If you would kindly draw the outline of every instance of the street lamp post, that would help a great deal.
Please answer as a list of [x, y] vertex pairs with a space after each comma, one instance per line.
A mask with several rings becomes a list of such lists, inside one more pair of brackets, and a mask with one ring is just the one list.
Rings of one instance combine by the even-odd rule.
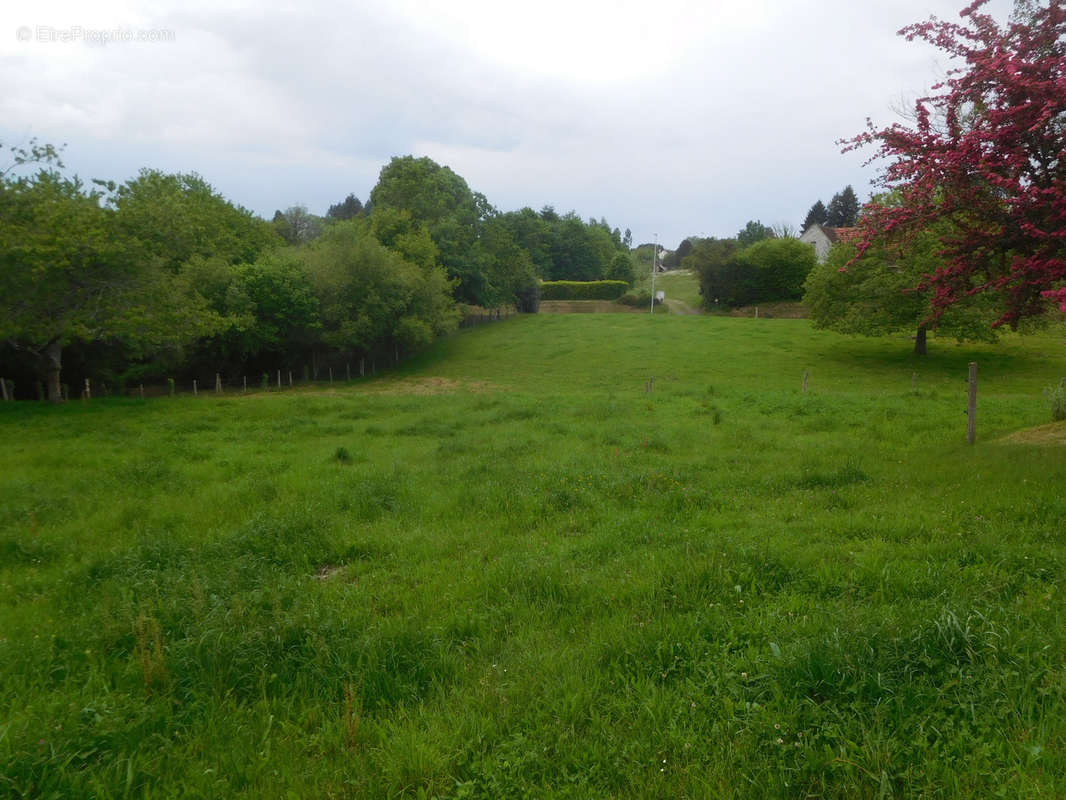
[[654, 314], [655, 294], [655, 280], [657, 269], [657, 252], [658, 248], [657, 243], [657, 233], [654, 233], [654, 239], [651, 268], [652, 272], [651, 294], [650, 313]]

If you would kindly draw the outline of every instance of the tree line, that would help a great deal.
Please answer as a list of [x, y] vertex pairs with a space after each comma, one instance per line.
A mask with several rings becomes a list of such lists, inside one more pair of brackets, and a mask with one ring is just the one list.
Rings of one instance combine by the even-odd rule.
[[0, 364], [20, 384], [39, 381], [51, 401], [61, 400], [64, 370], [101, 377], [114, 385], [217, 372], [234, 375], [302, 366], [326, 356], [352, 358], [414, 352], [457, 326], [465, 305], [536, 311], [540, 279], [635, 279], [627, 247], [632, 236], [593, 218], [586, 223], [574, 213], [559, 215], [550, 207], [501, 213], [450, 169], [425, 158], [397, 157], [383, 168], [365, 206], [352, 194], [319, 217], [296, 205], [266, 221], [228, 200], [200, 176], [145, 169], [127, 182], [84, 181], [66, 174], [57, 148], [34, 141], [7, 149], [10, 163], [0, 174]]
[[852, 186], [848, 185], [832, 197], [828, 207], [819, 198], [810, 208], [801, 227], [801, 232], [805, 231], [813, 224], [831, 227], [852, 227], [857, 224], [860, 213], [860, 204], [857, 196]]

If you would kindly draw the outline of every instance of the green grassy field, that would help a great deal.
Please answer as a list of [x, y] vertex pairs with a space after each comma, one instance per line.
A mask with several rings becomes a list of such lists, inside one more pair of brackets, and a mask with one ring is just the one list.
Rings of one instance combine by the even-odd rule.
[[[1051, 420], [1041, 390], [1066, 373], [1066, 331], [972, 347], [932, 341], [930, 357], [915, 360], [906, 339], [859, 340], [812, 331], [806, 321], [621, 314], [522, 317], [461, 332], [387, 378], [357, 384], [238, 396], [96, 401], [53, 408], [21, 403], [0, 406], [0, 793], [12, 797], [558, 797], [677, 798], [764, 797], [1061, 797], [1066, 795], [1066, 597], [1066, 448], [1006, 441], [1009, 434]], [[981, 365], [978, 444], [965, 444], [966, 363]]]

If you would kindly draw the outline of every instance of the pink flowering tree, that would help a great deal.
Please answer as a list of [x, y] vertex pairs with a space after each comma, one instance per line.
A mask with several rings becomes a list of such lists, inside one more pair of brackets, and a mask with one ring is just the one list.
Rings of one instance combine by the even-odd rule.
[[943, 231], [941, 265], [916, 288], [932, 290], [932, 322], [948, 307], [971, 295], [992, 292], [1001, 302], [1001, 313], [994, 324], [1016, 326], [1020, 319], [1045, 313], [1053, 300], [1066, 312], [1066, 0], [1045, 0], [1017, 7], [1023, 12], [1004, 27], [980, 10], [988, 0], [977, 0], [961, 11], [962, 25], [931, 19], [899, 31], [908, 40], [925, 40], [963, 63], [932, 89], [932, 94], [916, 101], [913, 125], [896, 124], [879, 129], [869, 122], [867, 132], [843, 142], [845, 151], [872, 145], [878, 149], [871, 160], [888, 160], [877, 182], [900, 201], [891, 205], [868, 203], [860, 221], [862, 235], [857, 260], [873, 245], [905, 241], [933, 227]]

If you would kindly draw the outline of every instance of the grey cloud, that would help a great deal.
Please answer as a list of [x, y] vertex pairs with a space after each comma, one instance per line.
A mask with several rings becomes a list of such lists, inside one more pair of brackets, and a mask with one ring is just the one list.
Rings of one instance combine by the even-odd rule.
[[[181, 4], [130, 17], [177, 32], [176, 43], [78, 51], [0, 43], [0, 79], [9, 90], [0, 98], [0, 131], [5, 141], [31, 132], [47, 140], [70, 142], [68, 162], [90, 164], [96, 176], [124, 178], [144, 165], [199, 171], [229, 197], [265, 215], [299, 201], [320, 212], [352, 190], [364, 200], [384, 163], [394, 154], [428, 155], [451, 166], [501, 209], [552, 204], [632, 229], [636, 238], [675, 242], [688, 233], [731, 235], [749, 218], [797, 223], [811, 203], [851, 183], [863, 197], [874, 174], [855, 153], [843, 157], [834, 141], [860, 131], [868, 115], [887, 123], [901, 94], [919, 92], [937, 77], [935, 51], [894, 36], [900, 26], [935, 14], [953, 18], [962, 0], [912, 0], [860, 5], [840, 0], [754, 3], [746, 20], [729, 5], [610, 6], [613, 31], [624, 30], [619, 14], [658, 50], [625, 54], [650, 63], [624, 80], [588, 80], [579, 69], [528, 71], [494, 61], [444, 18], [421, 20], [376, 0], [347, 5], [313, 1], [241, 10]], [[557, 68], [581, 36], [530, 44]], [[1002, 19], [1010, 0], [994, 0], [991, 8]]]

